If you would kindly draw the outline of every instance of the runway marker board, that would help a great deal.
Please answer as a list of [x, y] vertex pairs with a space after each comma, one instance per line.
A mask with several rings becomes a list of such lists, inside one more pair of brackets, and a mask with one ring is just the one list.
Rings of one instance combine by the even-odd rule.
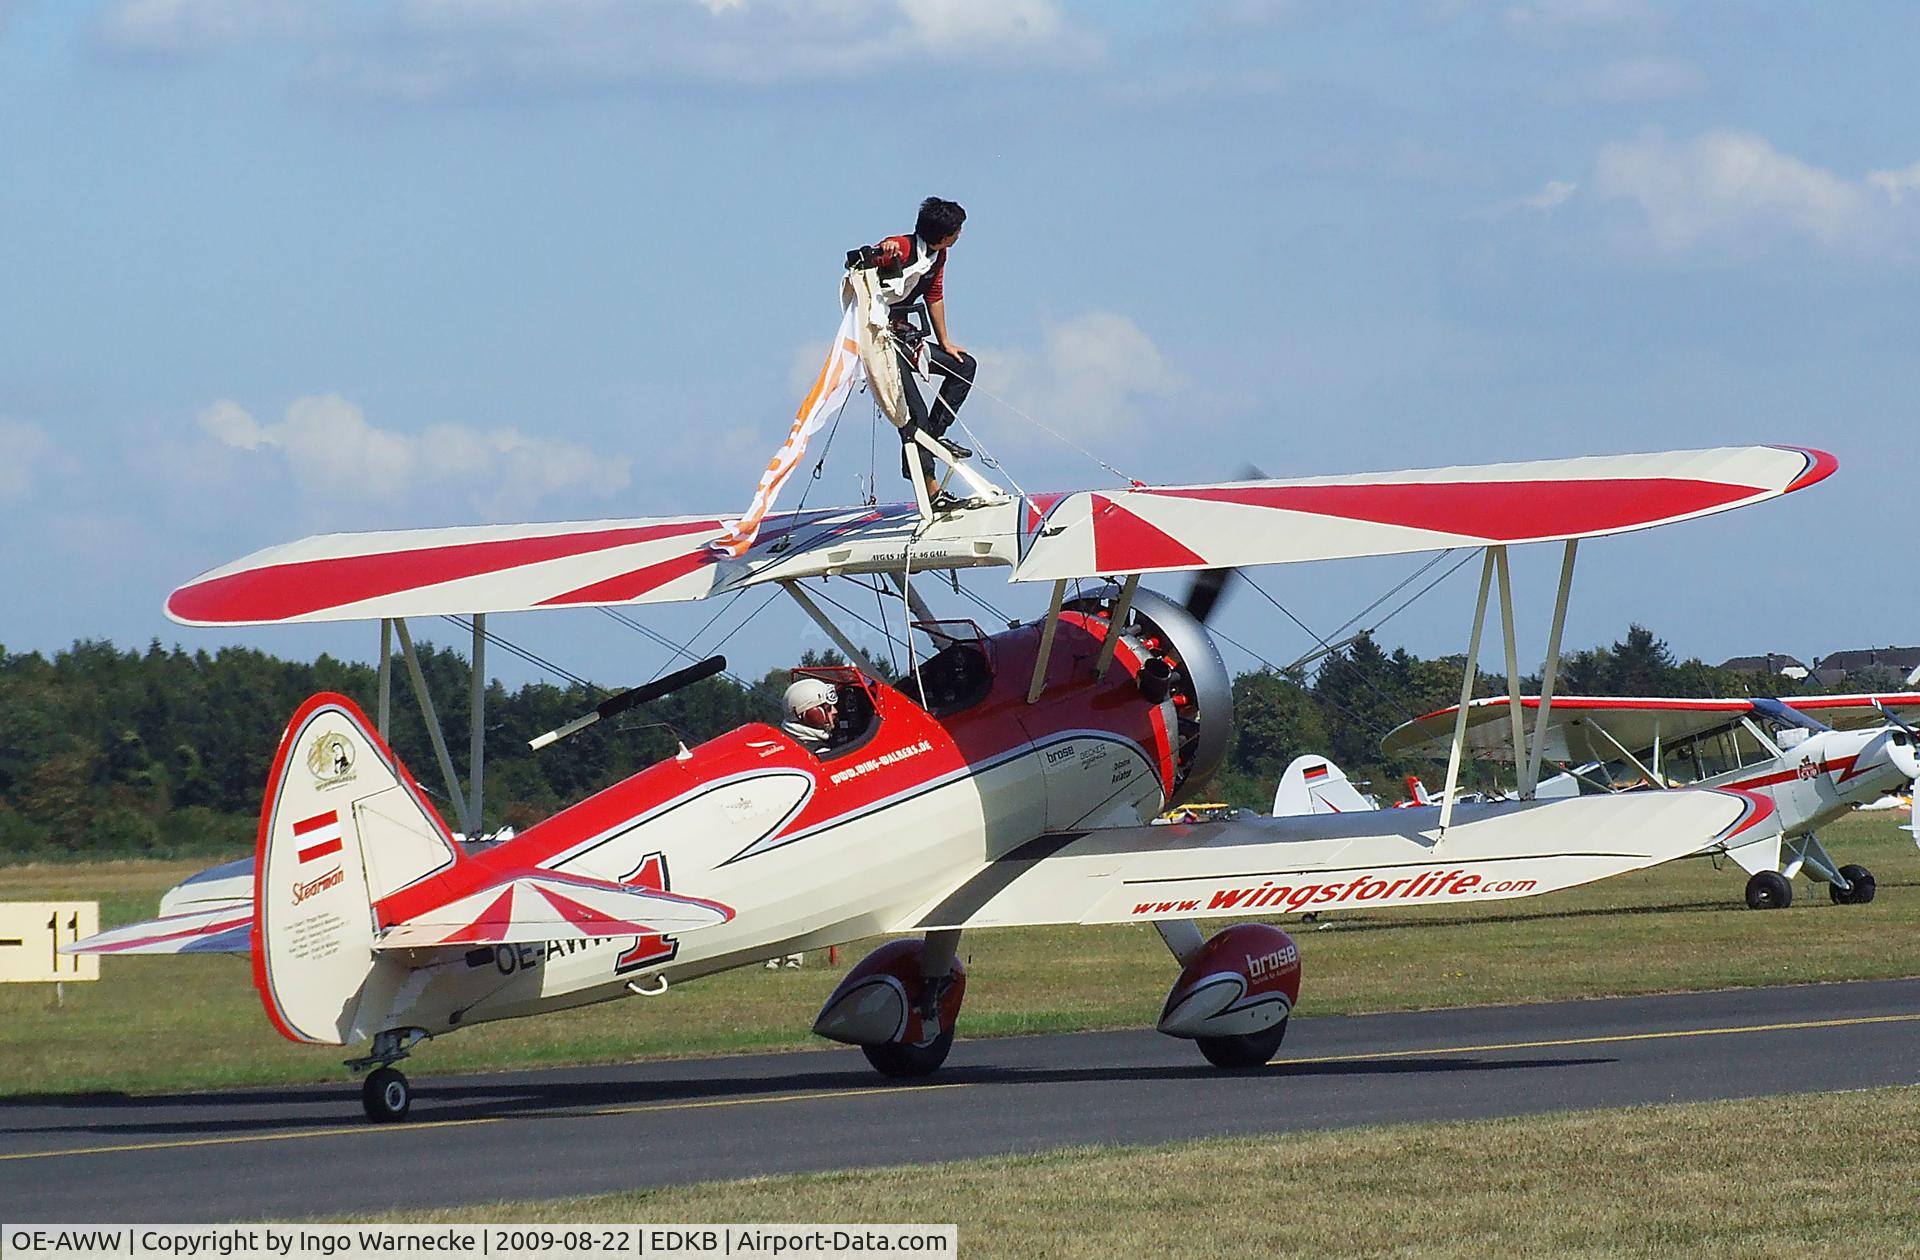
[[99, 956], [60, 954], [58, 949], [98, 932], [99, 910], [97, 901], [0, 903], [0, 983], [55, 983], [75, 981], [93, 981], [99, 978]]

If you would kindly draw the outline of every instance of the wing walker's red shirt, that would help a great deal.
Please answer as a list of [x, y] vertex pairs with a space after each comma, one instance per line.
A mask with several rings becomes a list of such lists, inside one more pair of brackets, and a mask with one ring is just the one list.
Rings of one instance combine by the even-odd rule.
[[[943, 300], [943, 282], [947, 251], [940, 250], [928, 275], [902, 300], [902, 304], [923, 299], [930, 303]], [[886, 237], [877, 245], [888, 265], [903, 265], [913, 259], [915, 239], [911, 234]]]

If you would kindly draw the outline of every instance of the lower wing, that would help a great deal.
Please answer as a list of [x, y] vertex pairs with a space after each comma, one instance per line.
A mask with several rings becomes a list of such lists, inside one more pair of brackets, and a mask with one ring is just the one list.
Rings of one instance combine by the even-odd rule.
[[1464, 903], [1541, 895], [1642, 868], [1728, 842], [1747, 843], [1780, 826], [1770, 798], [1736, 790], [1692, 789], [1458, 806], [1442, 840], [1436, 808], [1124, 828], [1043, 836], [996, 861], [890, 930], [1117, 922]]

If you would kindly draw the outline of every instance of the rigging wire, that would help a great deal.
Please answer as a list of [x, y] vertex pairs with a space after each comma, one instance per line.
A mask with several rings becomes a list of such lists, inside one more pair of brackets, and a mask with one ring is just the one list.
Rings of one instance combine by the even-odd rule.
[[[593, 692], [603, 692], [607, 689], [580, 676], [491, 630], [483, 630], [484, 641], [501, 648], [524, 662], [564, 680], [571, 684]], [[468, 618], [456, 615], [442, 615], [442, 619], [462, 628], [471, 634], [474, 623]]]
[[1312, 697], [1315, 703], [1322, 704], [1376, 735], [1384, 736], [1392, 729], [1374, 719], [1355, 712], [1335, 699], [1294, 680], [1289, 670], [1274, 663], [1263, 655], [1213, 627], [1209, 626], [1207, 631], [1266, 666], [1269, 670], [1291, 682]]
[[[628, 629], [645, 637], [674, 654], [669, 660], [668, 664], [682, 656], [694, 663], [700, 659], [693, 654], [691, 650], [616, 609], [601, 604], [597, 610]], [[721, 674], [744, 688], [750, 688], [754, 685], [728, 669]], [[657, 678], [664, 667], [653, 676]]]
[[[1389, 599], [1450, 555], [1456, 549], [1450, 547], [1437, 553], [1410, 574], [1332, 631], [1329, 637], [1339, 636]], [[1378, 627], [1372, 627], [1363, 632], [1370, 633]]]
[[[1046, 424], [1029, 415], [1010, 402], [986, 389], [975, 382], [971, 391], [983, 394], [1015, 415], [1059, 440], [1128, 485], [1139, 485], [1144, 484]], [[961, 422], [964, 430], [972, 437], [972, 431]], [[959, 419], [956, 411], [955, 420]]]

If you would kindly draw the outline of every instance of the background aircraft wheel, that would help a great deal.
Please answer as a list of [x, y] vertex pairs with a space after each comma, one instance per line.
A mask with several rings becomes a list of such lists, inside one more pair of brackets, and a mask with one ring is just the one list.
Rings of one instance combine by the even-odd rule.
[[1262, 1066], [1269, 1062], [1282, 1043], [1288, 1022], [1283, 1020], [1272, 1028], [1255, 1033], [1212, 1037], [1200, 1037], [1195, 1039], [1203, 1055], [1215, 1066], [1228, 1069], [1248, 1069]]
[[1748, 908], [1759, 910], [1783, 908], [1791, 905], [1793, 894], [1791, 882], [1783, 875], [1776, 871], [1761, 871], [1752, 875], [1746, 885], [1745, 897]]
[[944, 1063], [953, 1042], [954, 1029], [950, 1026], [925, 1047], [893, 1042], [861, 1045], [861, 1049], [872, 1066], [884, 1076], [895, 1078], [910, 1078], [930, 1075]]
[[1839, 873], [1848, 880], [1851, 887], [1844, 893], [1837, 884], [1828, 884], [1831, 900], [1837, 904], [1866, 904], [1874, 899], [1877, 884], [1868, 869], [1853, 863], [1839, 867]]
[[388, 1123], [403, 1120], [409, 1112], [411, 1100], [411, 1087], [405, 1076], [393, 1068], [383, 1067], [369, 1074], [363, 1083], [363, 1105], [368, 1117], [375, 1122]]

